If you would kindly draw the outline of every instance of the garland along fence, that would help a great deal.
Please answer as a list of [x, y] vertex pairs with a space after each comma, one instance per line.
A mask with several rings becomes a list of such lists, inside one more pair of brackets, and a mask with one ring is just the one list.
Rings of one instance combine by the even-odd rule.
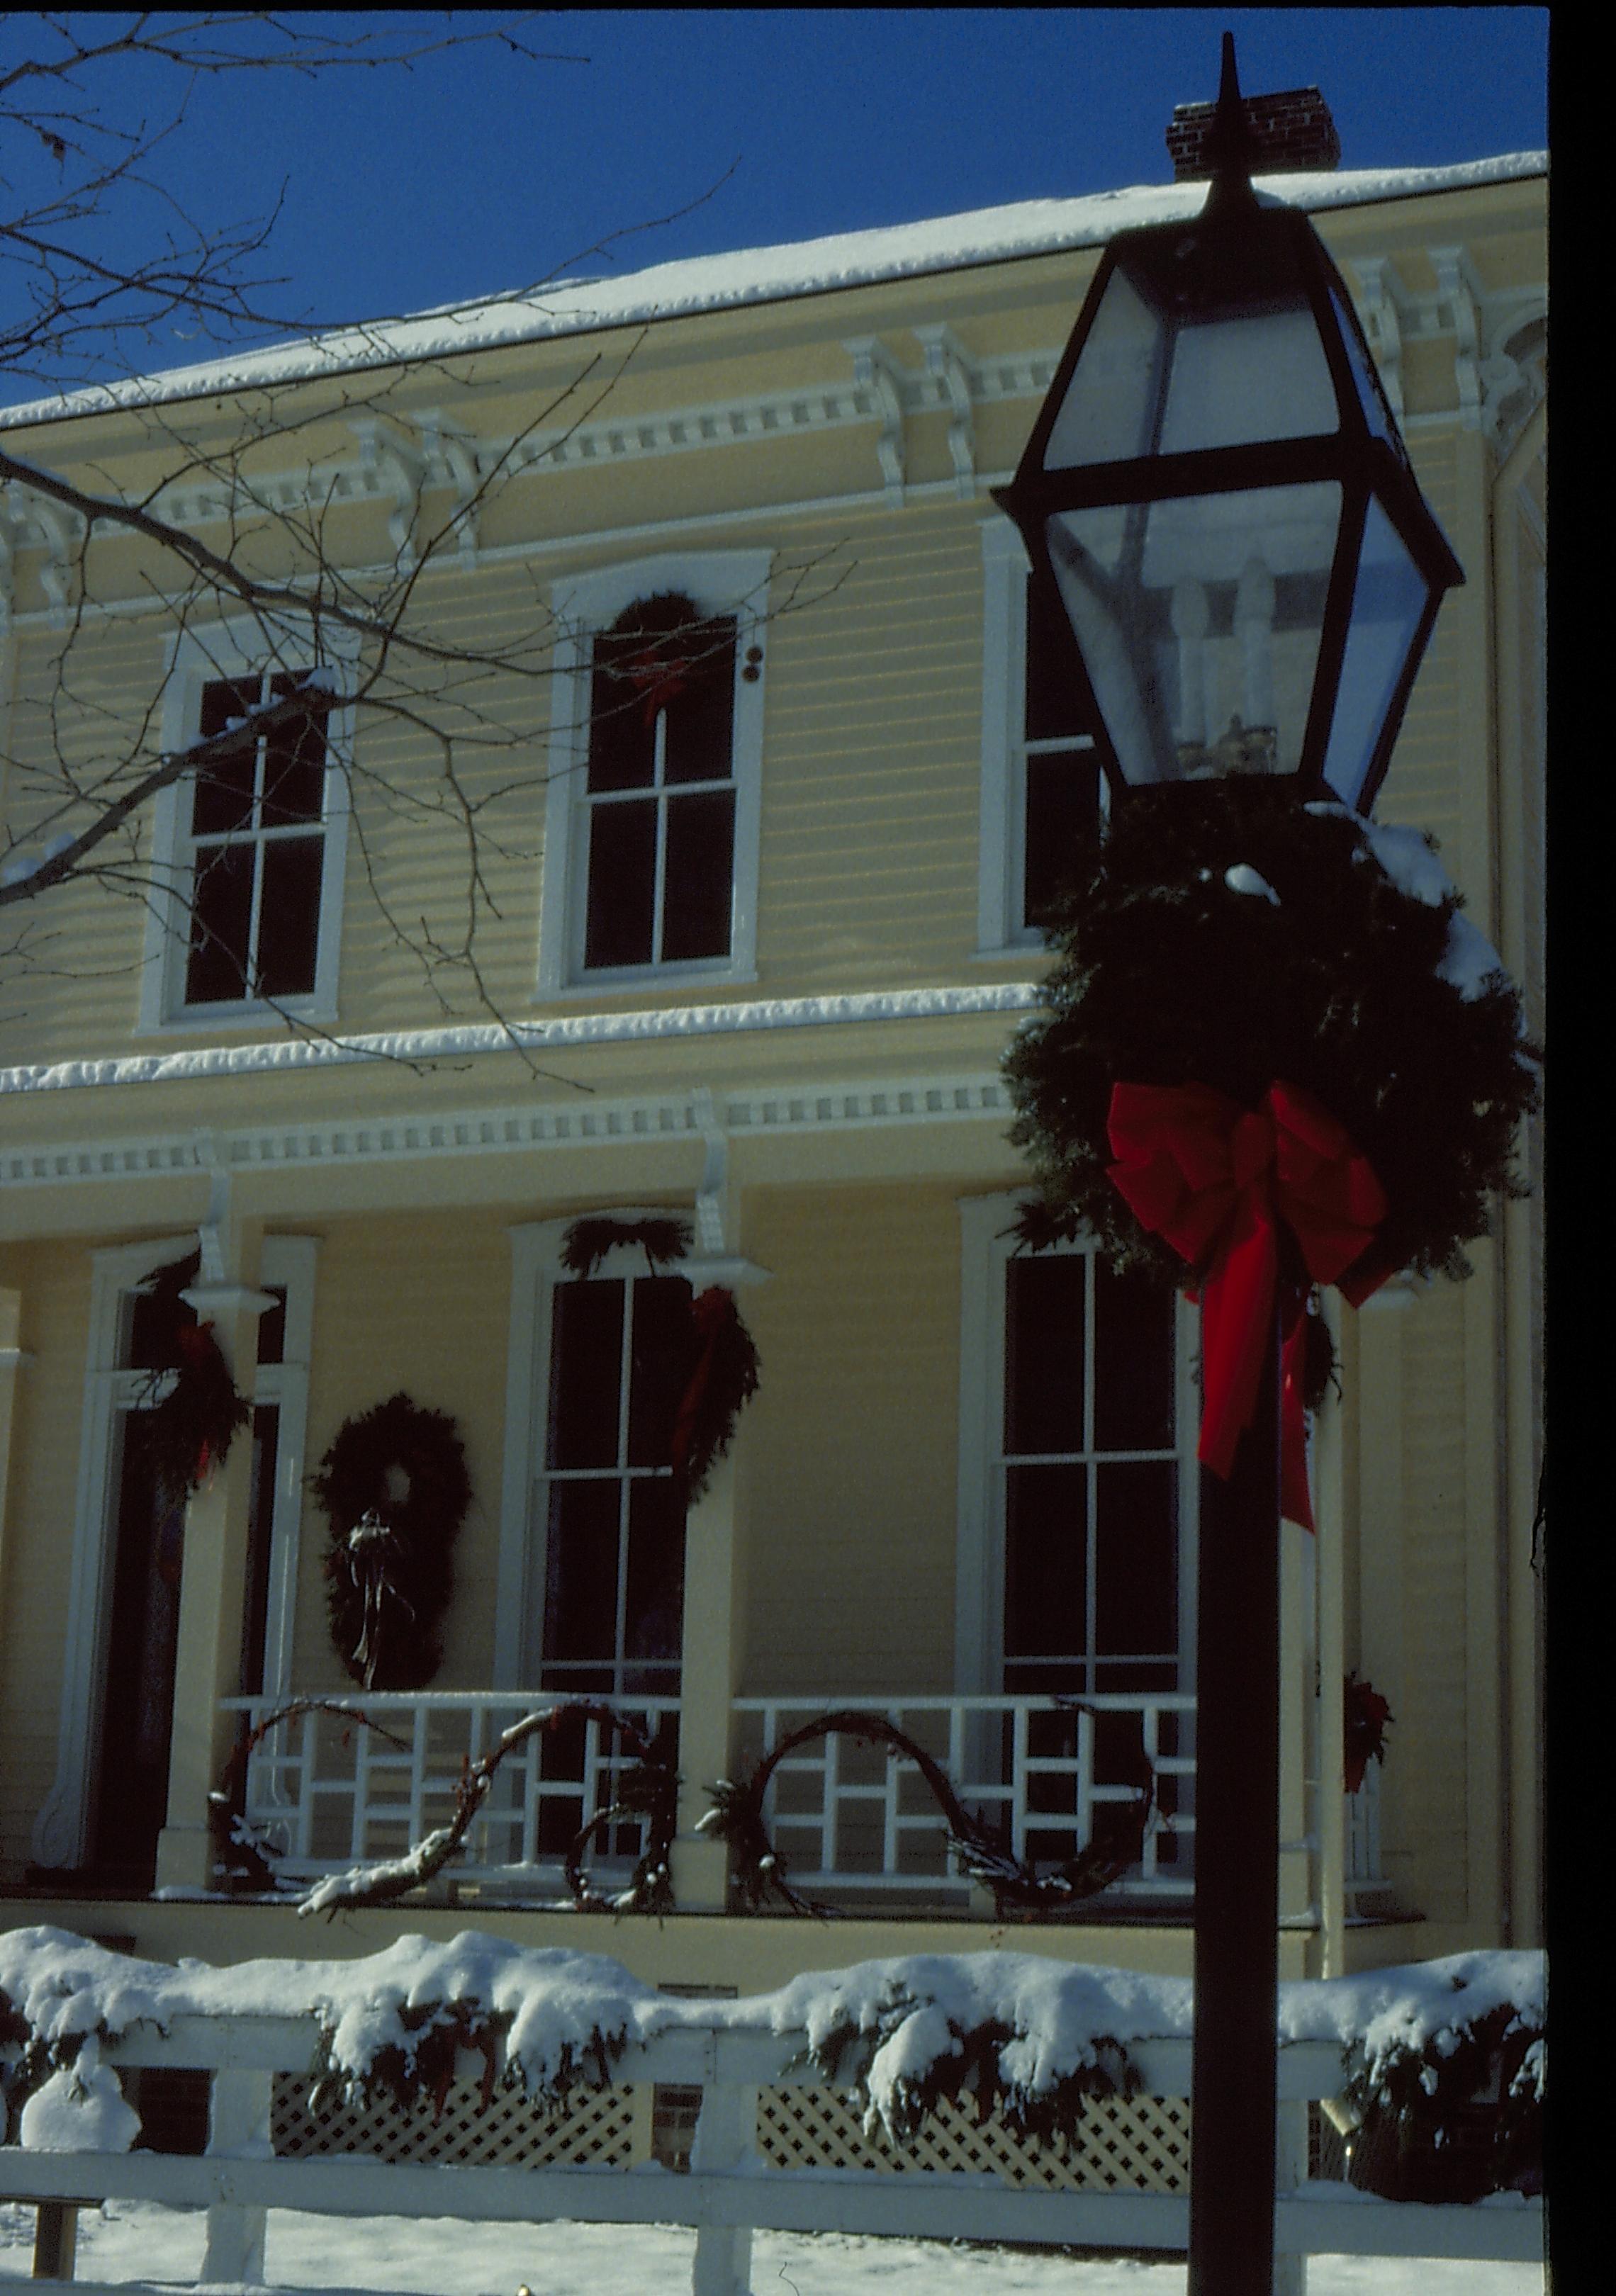
[[[0, 2034], [9, 2044], [21, 2141], [0, 2149], [0, 2196], [37, 2209], [36, 2276], [71, 2279], [77, 2210], [114, 2197], [207, 2210], [206, 2248], [198, 2284], [263, 2281], [267, 2209], [351, 2216], [677, 2224], [694, 2229], [693, 2296], [746, 2296], [752, 2228], [989, 2240], [1183, 2254], [1187, 2242], [1187, 1986], [1011, 1955], [923, 1957], [819, 1974], [752, 2001], [669, 2000], [595, 1956], [529, 1952], [470, 1933], [442, 1948], [409, 1939], [368, 1961], [173, 1972], [114, 1957], [53, 1931], [0, 1940]], [[1536, 2106], [1541, 2075], [1541, 1957], [1462, 1956], [1445, 1964], [1284, 1988], [1280, 2053], [1279, 2290], [1302, 2296], [1309, 2252], [1532, 2261], [1542, 2254], [1542, 2200], [1506, 2189], [1471, 2204], [1390, 2199], [1308, 2177], [1308, 2102], [1356, 2109], [1424, 2098], [1452, 2137], [1490, 2080], [1492, 2165], [1473, 2182], [1538, 2182], [1498, 2134]], [[206, 2152], [128, 2151], [135, 2124], [113, 2071], [141, 2104], [184, 2070], [210, 2076]], [[318, 2005], [298, 2015], [262, 2012], [297, 1987]], [[468, 1991], [446, 1999], [442, 1979], [456, 1970]], [[213, 1993], [234, 2006], [177, 2006]]]

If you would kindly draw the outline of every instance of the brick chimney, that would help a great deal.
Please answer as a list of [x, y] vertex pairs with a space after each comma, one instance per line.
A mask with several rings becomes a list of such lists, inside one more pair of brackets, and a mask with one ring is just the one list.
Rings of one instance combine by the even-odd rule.
[[[1317, 87], [1307, 87], [1243, 98], [1242, 109], [1259, 150], [1257, 172], [1267, 174], [1330, 170], [1339, 167], [1341, 145], [1328, 106]], [[1165, 136], [1177, 182], [1208, 180], [1211, 171], [1203, 156], [1217, 107], [1211, 102], [1176, 106]]]

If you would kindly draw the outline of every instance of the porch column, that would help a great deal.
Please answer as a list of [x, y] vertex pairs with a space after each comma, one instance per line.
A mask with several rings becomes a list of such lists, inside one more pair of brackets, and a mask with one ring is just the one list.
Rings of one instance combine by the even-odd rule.
[[[711, 1803], [711, 1786], [730, 1773], [732, 1711], [742, 1660], [744, 1617], [743, 1502], [748, 1426], [742, 1412], [729, 1454], [715, 1464], [706, 1492], [687, 1513], [682, 1647], [678, 1824], [672, 1856], [672, 1884], [677, 1906], [683, 1911], [722, 1911], [727, 1902], [728, 1846], [694, 1833], [696, 1824]], [[697, 1206], [701, 1242], [708, 1245], [679, 1266], [697, 1294], [714, 1285], [734, 1292], [743, 1312], [747, 1292], [767, 1280], [767, 1272], [741, 1256], [710, 1248], [739, 1224], [734, 1192], [713, 1185], [711, 1172]]]
[[1310, 1559], [1304, 1547], [1311, 1534], [1287, 1520], [1281, 1525], [1279, 1719], [1280, 1741], [1278, 1915], [1282, 1925], [1307, 1915], [1313, 1903], [1306, 1778], [1307, 1728], [1311, 1677], [1308, 1663], [1311, 1642], [1308, 1621]]
[[[251, 1489], [252, 1447], [250, 1425], [240, 1430], [226, 1456], [186, 1507], [175, 1670], [174, 1707], [166, 1824], [158, 1840], [156, 1886], [198, 1889], [213, 1885], [213, 1851], [209, 1823], [209, 1792], [217, 1784], [234, 1739], [234, 1719], [221, 1713], [219, 1702], [240, 1689], [244, 1598]], [[202, 1273], [183, 1295], [213, 1332], [239, 1391], [250, 1405], [255, 1381], [259, 1316], [274, 1301], [256, 1286], [262, 1238], [261, 1223], [220, 1222], [206, 1236]]]

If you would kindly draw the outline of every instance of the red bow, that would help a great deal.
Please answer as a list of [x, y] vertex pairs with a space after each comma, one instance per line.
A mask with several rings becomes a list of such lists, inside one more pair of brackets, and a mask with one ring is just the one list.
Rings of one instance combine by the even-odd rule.
[[[1224, 1479], [1231, 1472], [1240, 1436], [1251, 1424], [1279, 1282], [1278, 1224], [1290, 1228], [1313, 1281], [1337, 1283], [1352, 1305], [1358, 1305], [1394, 1272], [1382, 1259], [1366, 1258], [1388, 1204], [1376, 1174], [1333, 1118], [1300, 1088], [1276, 1080], [1253, 1112], [1205, 1085], [1164, 1087], [1119, 1084], [1113, 1087], [1107, 1130], [1117, 1161], [1108, 1174], [1144, 1226], [1205, 1274], [1202, 1280], [1203, 1407], [1198, 1456]], [[1301, 1394], [1305, 1341], [1304, 1290], [1292, 1282], [1283, 1297], [1281, 1505], [1284, 1514], [1312, 1529]]]

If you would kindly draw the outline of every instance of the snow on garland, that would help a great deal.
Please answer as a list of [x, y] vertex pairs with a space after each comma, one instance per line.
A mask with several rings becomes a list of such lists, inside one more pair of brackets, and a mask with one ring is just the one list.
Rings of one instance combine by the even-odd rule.
[[463, 1447], [452, 1417], [419, 1406], [403, 1391], [343, 1423], [310, 1484], [331, 1527], [324, 1566], [332, 1637], [346, 1668], [365, 1687], [396, 1692], [423, 1688], [442, 1661], [438, 1627], [452, 1590], [451, 1548], [472, 1496]]
[[237, 1432], [250, 1422], [250, 1410], [238, 1391], [209, 1324], [198, 1322], [180, 1294], [198, 1279], [200, 1253], [158, 1269], [139, 1289], [150, 1306], [151, 1349], [156, 1358], [143, 1391], [142, 1439], [158, 1490], [169, 1505], [181, 1505], [226, 1459]]
[[[414, 2104], [442, 2095], [455, 2048], [471, 2046], [484, 2060], [484, 2094], [515, 2086], [554, 2107], [574, 2090], [604, 2090], [628, 2046], [669, 2031], [750, 2030], [801, 2038], [802, 2052], [901, 2148], [941, 2099], [965, 2094], [1043, 2139], [1075, 2127], [1086, 2097], [1138, 2093], [1130, 2049], [1141, 2040], [1188, 2039], [1194, 2010], [1190, 1981], [1009, 1953], [913, 1956], [801, 1974], [775, 1993], [730, 2001], [678, 1999], [658, 1992], [606, 1956], [519, 1945], [470, 1931], [444, 1944], [408, 1935], [368, 1957], [339, 1961], [261, 1960], [217, 1971], [193, 1961], [179, 1970], [115, 1954], [58, 1929], [33, 1927], [0, 1933], [0, 2071], [14, 2106], [79, 2059], [92, 2036], [112, 2042], [142, 2023], [166, 2031], [177, 2015], [316, 2016], [323, 2079], [359, 2099], [386, 2092]], [[1497, 2093], [1489, 2171], [1502, 2189], [1531, 2182], [1542, 2119], [1545, 1963], [1541, 1954], [1481, 1952], [1349, 1978], [1280, 1985], [1279, 2038], [1336, 2043], [1350, 2093], [1377, 2106], [1401, 2099], [1431, 2129], [1457, 2127], [1483, 2082]]]
[[1102, 836], [1081, 849], [1052, 939], [1058, 952], [1038, 1013], [1021, 1025], [1003, 1064], [1019, 1112], [1010, 1137], [1030, 1153], [1041, 1192], [1021, 1225], [1029, 1248], [1092, 1231], [1112, 1262], [1177, 1287], [1187, 1280], [1184, 1259], [1143, 1226], [1112, 1182], [1108, 1123], [1113, 1086], [1208, 1086], [1250, 1111], [1282, 1079], [1328, 1111], [1378, 1177], [1389, 1202], [1372, 1250], [1388, 1267], [1466, 1275], [1464, 1243], [1487, 1232], [1489, 1197], [1521, 1192], [1510, 1166], [1516, 1126], [1538, 1099], [1538, 1058], [1524, 1039], [1520, 996], [1419, 832], [1374, 824], [1333, 803], [1299, 807], [1285, 789], [1255, 779], [1129, 793]]
[[[728, 1288], [712, 1286], [692, 1297], [688, 1324], [675, 1342], [674, 1358], [660, 1366], [660, 1387], [673, 1403], [669, 1443], [669, 1461], [688, 1505], [701, 1496], [716, 1464], [730, 1448], [740, 1412], [758, 1390], [760, 1370], [757, 1350]], [[613, 1248], [642, 1249], [653, 1275], [674, 1267], [688, 1252], [693, 1235], [688, 1222], [673, 1215], [625, 1219], [600, 1214], [581, 1218], [570, 1224], [562, 1240], [562, 1263], [571, 1274], [587, 1280]]]
[[[788, 1863], [770, 1837], [762, 1814], [767, 1788], [777, 1766], [806, 1743], [831, 1735], [846, 1735], [863, 1744], [885, 1746], [890, 1759], [906, 1759], [919, 1771], [946, 1821], [948, 1845], [961, 1871], [992, 1891], [997, 1915], [1051, 1916], [1103, 1891], [1138, 1862], [1155, 1807], [1155, 1774], [1141, 1748], [1132, 1807], [1106, 1806], [1094, 1837], [1074, 1857], [1045, 1874], [1013, 1854], [1004, 1836], [962, 1804], [946, 1772], [929, 1752], [884, 1716], [855, 1709], [824, 1713], [785, 1734], [742, 1781], [718, 1780], [712, 1806], [697, 1823], [696, 1832], [724, 1841], [732, 1851], [734, 1887], [745, 1911], [756, 1912], [775, 1896], [793, 1912], [828, 1919], [839, 1909], [804, 1897], [790, 1882]], [[1080, 1701], [1058, 1702], [1081, 1711]]]

